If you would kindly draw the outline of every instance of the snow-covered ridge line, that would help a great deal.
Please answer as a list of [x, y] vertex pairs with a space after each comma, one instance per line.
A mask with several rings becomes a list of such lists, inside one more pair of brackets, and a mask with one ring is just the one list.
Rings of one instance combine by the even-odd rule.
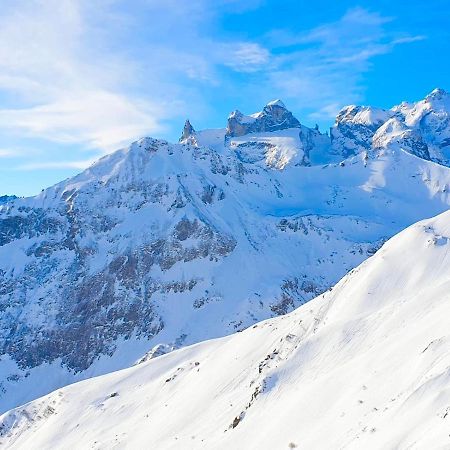
[[450, 164], [450, 96], [448, 92], [439, 88], [434, 90], [421, 101], [414, 103], [403, 102], [399, 105], [387, 110], [365, 106], [350, 105], [342, 109], [337, 116], [335, 124], [331, 129], [331, 145], [333, 154], [346, 157], [364, 151], [377, 154], [381, 151], [396, 148], [400, 148], [422, 158], [446, 165]]

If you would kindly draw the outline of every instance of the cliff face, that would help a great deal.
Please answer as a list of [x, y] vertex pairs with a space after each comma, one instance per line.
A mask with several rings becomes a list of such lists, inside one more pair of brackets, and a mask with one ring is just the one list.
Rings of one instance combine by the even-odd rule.
[[266, 105], [261, 112], [248, 116], [243, 115], [240, 111], [236, 110], [229, 116], [228, 121], [226, 135], [228, 137], [237, 137], [253, 133], [259, 133], [279, 131], [291, 128], [300, 128], [301, 124], [285, 106], [281, 100], [275, 100]]

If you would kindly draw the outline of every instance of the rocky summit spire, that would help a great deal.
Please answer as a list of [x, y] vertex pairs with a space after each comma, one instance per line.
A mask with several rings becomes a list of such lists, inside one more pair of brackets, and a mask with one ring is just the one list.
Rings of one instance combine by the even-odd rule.
[[246, 116], [236, 110], [229, 116], [226, 137], [232, 137], [241, 136], [246, 134], [260, 132], [271, 132], [291, 128], [297, 128], [302, 127], [300, 123], [285, 106], [281, 100], [277, 99], [268, 103], [261, 112]]
[[194, 133], [195, 135], [195, 131], [189, 120], [190, 119], [187, 119], [184, 125], [182, 134], [179, 140], [181, 142], [187, 139], [193, 135]]

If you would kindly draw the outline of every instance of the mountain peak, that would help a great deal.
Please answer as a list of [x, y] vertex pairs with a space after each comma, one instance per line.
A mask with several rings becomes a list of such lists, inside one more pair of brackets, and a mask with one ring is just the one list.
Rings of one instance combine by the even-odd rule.
[[231, 137], [241, 136], [252, 133], [263, 132], [270, 132], [293, 128], [301, 128], [300, 122], [295, 118], [291, 112], [287, 110], [285, 105], [279, 98], [266, 104], [262, 111], [249, 115], [245, 115], [237, 110], [233, 111], [228, 118], [228, 122], [226, 136]]
[[286, 109], [286, 107], [283, 101], [279, 99], [275, 99], [267, 103], [266, 107], [271, 107], [276, 106], [281, 108]]
[[243, 116], [242, 112], [241, 112], [237, 109], [234, 110], [229, 114], [228, 119], [233, 118], [241, 118]]
[[340, 110], [336, 118], [336, 124], [345, 122], [364, 125], [365, 126], [378, 127], [382, 123], [383, 123], [391, 117], [392, 113], [383, 109], [368, 106], [348, 105]]
[[444, 98], [449, 96], [449, 93], [443, 89], [441, 88], [435, 88], [432, 92], [425, 97], [425, 100], [441, 100]]
[[193, 135], [194, 133], [195, 135], [195, 130], [188, 119], [186, 119], [183, 129], [182, 134], [179, 140], [179, 142], [181, 142], [187, 139]]

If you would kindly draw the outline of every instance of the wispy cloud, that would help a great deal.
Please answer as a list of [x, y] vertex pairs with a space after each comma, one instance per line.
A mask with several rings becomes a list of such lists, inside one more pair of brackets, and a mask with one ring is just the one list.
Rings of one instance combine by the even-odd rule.
[[15, 151], [11, 149], [0, 149], [0, 158], [8, 158], [13, 157], [16, 155], [16, 151]]
[[[109, 151], [144, 134], [157, 135], [164, 131], [169, 120], [184, 115], [188, 109], [202, 108], [202, 85], [220, 85], [218, 71], [226, 60], [234, 70], [248, 72], [256, 70], [268, 60], [268, 52], [256, 43], [247, 42], [225, 43], [204, 34], [214, 17], [227, 7], [244, 11], [256, 7], [260, 1], [254, 0], [243, 5], [235, 0], [219, 0], [212, 5], [205, 0], [195, 0], [188, 2], [148, 0], [136, 3], [134, 8], [124, 8], [126, 2], [105, 0], [90, 2], [86, 0], [5, 0], [0, 11], [0, 90], [15, 101], [0, 108], [0, 128], [18, 136], [36, 137], [59, 143], [77, 143], [85, 147]], [[145, 18], [152, 17], [151, 25]], [[144, 28], [144, 38], [139, 36]]]
[[416, 35], [414, 36], [409, 36], [401, 37], [394, 39], [391, 43], [394, 45], [407, 43], [411, 43], [425, 40], [427, 37], [423, 35]]
[[34, 148], [24, 148], [12, 147], [10, 148], [0, 148], [0, 158], [9, 159], [17, 159], [33, 157], [40, 155], [42, 156], [41, 152]]
[[[125, 26], [114, 22], [115, 18], [108, 16], [108, 0], [96, 2], [97, 11], [90, 7], [88, 2], [81, 0], [51, 0], [45, 1], [5, 0], [0, 18], [0, 89], [13, 97], [15, 103], [0, 110], [0, 128], [13, 132], [63, 143], [77, 142], [85, 146], [108, 151], [141, 134], [161, 132], [164, 120], [174, 115], [178, 104], [156, 95], [132, 93], [141, 66], [124, 53], [108, 48], [108, 39], [116, 27]], [[111, 19], [112, 29], [100, 30], [99, 17]]]
[[29, 171], [45, 169], [83, 169], [89, 166], [95, 162], [97, 158], [92, 158], [94, 159], [90, 159], [71, 161], [63, 161], [53, 162], [49, 161], [40, 163], [36, 162], [23, 164], [16, 167], [16, 170], [25, 171]]
[[256, 43], [250, 43], [239, 43], [234, 45], [230, 49], [224, 62], [224, 64], [239, 72], [255, 72], [259, 70], [266, 69], [270, 59], [270, 53], [267, 49]]
[[31, 136], [36, 136], [62, 143], [85, 143], [91, 147], [109, 151], [116, 149], [120, 145], [127, 143], [131, 136], [138, 136], [148, 131], [157, 132], [161, 131], [161, 126], [157, 119], [164, 116], [163, 104], [161, 107], [136, 100], [132, 102], [126, 96], [100, 90], [63, 93], [48, 103], [29, 108], [0, 110], [0, 123], [21, 133]]
[[[318, 120], [331, 117], [345, 103], [359, 101], [365, 87], [361, 80], [376, 56], [390, 52], [396, 47], [424, 39], [420, 36], [388, 32], [387, 27], [395, 19], [360, 8], [351, 9], [338, 20], [298, 33], [289, 29], [270, 30], [266, 35], [248, 37], [241, 34], [222, 36], [216, 29], [218, 18], [225, 12], [241, 13], [257, 8], [264, 0], [192, 0], [188, 2], [145, 0], [130, 3], [123, 0], [3, 0], [0, 12], [0, 94], [3, 101], [0, 110], [0, 132], [17, 137], [34, 138], [55, 143], [72, 144], [99, 154], [110, 151], [142, 135], [161, 135], [176, 120], [215, 108], [217, 92], [242, 92], [256, 102], [278, 97], [286, 98], [293, 108], [309, 111], [311, 119]], [[92, 160], [79, 153], [52, 158], [44, 152], [37, 162], [29, 161], [20, 168], [82, 168]], [[1, 159], [21, 155], [13, 149], [0, 151]]]
[[267, 75], [266, 84], [280, 96], [291, 100], [295, 107], [304, 109], [307, 104], [310, 110], [309, 119], [320, 120], [331, 119], [343, 105], [360, 101], [364, 92], [363, 76], [371, 67], [374, 57], [392, 52], [396, 46], [410, 43], [425, 39], [425, 36], [401, 35], [388, 31], [386, 25], [395, 19], [360, 8], [349, 9], [339, 20], [325, 24], [303, 33], [293, 34], [286, 30], [275, 30], [268, 34], [274, 46], [272, 52], [277, 55], [277, 64]]
[[334, 118], [342, 107], [342, 104], [336, 103], [329, 103], [317, 110], [309, 114], [309, 118], [313, 120], [320, 120], [318, 121], [328, 118]]

